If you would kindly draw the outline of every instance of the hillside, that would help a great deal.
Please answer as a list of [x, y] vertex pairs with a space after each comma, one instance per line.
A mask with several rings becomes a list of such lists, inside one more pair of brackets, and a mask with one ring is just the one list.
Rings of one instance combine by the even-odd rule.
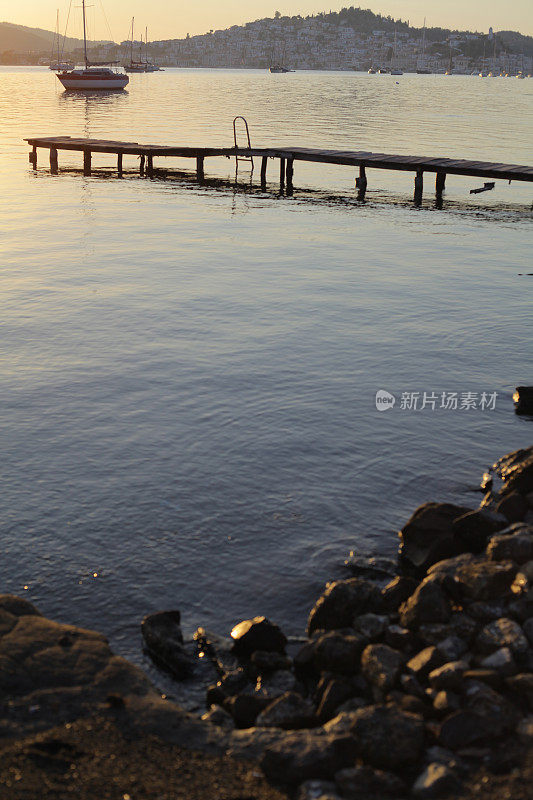
[[[0, 53], [10, 51], [15, 53], [44, 52], [50, 52], [53, 46], [55, 39], [55, 32], [36, 28], [32, 28], [5, 22], [0, 22]], [[66, 38], [65, 47], [66, 51], [75, 49], [79, 47], [83, 44], [82, 40], [71, 38]]]

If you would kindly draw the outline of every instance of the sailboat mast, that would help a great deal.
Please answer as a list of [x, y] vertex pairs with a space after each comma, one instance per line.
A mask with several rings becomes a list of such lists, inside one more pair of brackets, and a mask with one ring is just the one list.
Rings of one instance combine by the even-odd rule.
[[82, 0], [83, 22], [84, 47], [85, 68], [88, 69], [87, 45], [86, 24], [85, 4], [85, 0]]
[[134, 17], [132, 17], [131, 37], [130, 58], [130, 64], [134, 63], [133, 62], [133, 51], [134, 31]]
[[60, 55], [60, 42], [59, 21], [59, 9], [57, 9], [56, 17], [57, 39], [57, 61], [59, 65]]

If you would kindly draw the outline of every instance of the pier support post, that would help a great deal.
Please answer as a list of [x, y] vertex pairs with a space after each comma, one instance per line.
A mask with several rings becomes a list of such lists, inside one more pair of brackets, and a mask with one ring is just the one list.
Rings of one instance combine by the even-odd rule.
[[204, 157], [198, 156], [196, 160], [196, 166], [197, 178], [198, 182], [204, 182]]
[[84, 155], [83, 171], [85, 176], [91, 176], [91, 170], [92, 154], [90, 150], [86, 149], [83, 151]]
[[261, 188], [264, 192], [266, 189], [266, 183], [267, 171], [268, 157], [263, 155], [261, 163], [261, 171], [260, 176], [261, 184]]
[[29, 161], [32, 165], [34, 170], [38, 169], [37, 168], [37, 147], [33, 146], [32, 152], [30, 152], [29, 157]]
[[422, 202], [423, 192], [423, 170], [418, 169], [416, 173], [414, 184], [415, 187], [414, 192], [414, 203], [419, 206]]
[[442, 208], [442, 197], [444, 189], [445, 189], [446, 173], [439, 170], [436, 174], [436, 201], [437, 207]]
[[146, 171], [147, 177], [152, 178], [153, 176], [153, 157], [150, 153], [147, 157], [147, 162]]
[[50, 148], [50, 170], [52, 174], [57, 174], [58, 170], [58, 152], [56, 148]]
[[117, 172], [119, 177], [122, 177], [123, 173], [123, 153], [119, 151], [117, 155]]
[[281, 194], [284, 190], [285, 186], [286, 159], [285, 158], [280, 158], [280, 190]]
[[139, 167], [140, 176], [144, 176], [145, 174], [145, 155], [141, 155], [140, 158], [140, 169]]
[[287, 193], [292, 195], [293, 191], [293, 178], [294, 172], [293, 163], [293, 159], [289, 158], [286, 163], [286, 169], [287, 189]]
[[357, 200], [364, 201], [367, 188], [367, 184], [366, 169], [364, 165], [360, 165], [359, 170], [359, 176], [356, 180], [356, 187], [358, 190]]

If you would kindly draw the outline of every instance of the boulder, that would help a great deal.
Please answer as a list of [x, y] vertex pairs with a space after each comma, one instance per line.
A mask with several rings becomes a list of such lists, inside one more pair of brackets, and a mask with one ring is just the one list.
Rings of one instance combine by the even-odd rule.
[[500, 534], [492, 537], [487, 546], [487, 555], [490, 560], [495, 561], [511, 561], [517, 564], [523, 564], [533, 560], [533, 527], [526, 527], [511, 535]]
[[262, 676], [257, 680], [256, 687], [256, 693], [265, 698], [271, 702], [287, 692], [292, 692], [298, 688], [298, 684], [295, 676], [293, 672], [289, 670], [280, 670], [268, 675]]
[[412, 649], [415, 643], [415, 635], [408, 629], [396, 624], [388, 626], [385, 632], [385, 642], [392, 648], [403, 651], [408, 651]]
[[372, 705], [354, 712], [351, 730], [357, 744], [357, 752], [364, 761], [380, 769], [391, 770], [400, 769], [415, 763], [420, 758], [424, 743], [424, 723], [421, 716], [404, 712], [394, 706]]
[[500, 496], [516, 491], [524, 495], [533, 491], [533, 446], [528, 448], [518, 450], [504, 456], [495, 463], [491, 469], [493, 473], [499, 475], [503, 482], [503, 487], [500, 492]]
[[248, 658], [256, 651], [263, 651], [284, 653], [287, 640], [280, 628], [262, 615], [239, 623], [232, 629], [231, 634], [233, 641], [233, 652], [240, 658]]
[[489, 738], [497, 738], [505, 732], [509, 732], [515, 728], [520, 718], [520, 714], [515, 706], [509, 700], [486, 684], [470, 682], [466, 685], [465, 698], [466, 710], [470, 710], [483, 720], [483, 726]]
[[266, 675], [281, 670], [289, 670], [291, 667], [291, 659], [284, 655], [277, 652], [258, 650], [252, 653], [250, 660], [250, 666], [257, 676]]
[[361, 661], [361, 670], [367, 681], [382, 691], [388, 691], [395, 685], [405, 660], [403, 654], [387, 645], [381, 644], [371, 644], [366, 647], [362, 654]]
[[231, 716], [225, 709], [217, 705], [213, 705], [208, 711], [200, 717], [203, 721], [224, 729], [227, 730], [231, 730], [235, 727], [233, 718]]
[[243, 729], [253, 727], [256, 719], [269, 703], [267, 698], [252, 694], [238, 694], [228, 698], [224, 702], [224, 709], [230, 714], [234, 721], [236, 727]]
[[441, 763], [430, 763], [417, 779], [413, 785], [412, 792], [415, 797], [424, 799], [437, 798], [448, 795], [452, 792], [457, 793], [460, 787], [460, 783], [456, 774], [448, 767]]
[[525, 497], [517, 491], [512, 491], [505, 494], [503, 498], [498, 502], [495, 508], [496, 512], [502, 515], [510, 522], [518, 522], [524, 519], [529, 509], [529, 505]]
[[339, 771], [335, 776], [335, 784], [342, 797], [348, 800], [367, 800], [368, 796], [386, 797], [391, 796], [395, 798], [403, 795], [406, 790], [405, 784], [396, 775], [364, 765], [349, 768]]
[[515, 656], [519, 658], [527, 654], [529, 644], [520, 625], [513, 620], [506, 618], [501, 618], [483, 627], [476, 639], [476, 645], [480, 652], [485, 653], [490, 653], [501, 648], [509, 648]]
[[468, 647], [464, 640], [458, 636], [452, 635], [436, 644], [439, 653], [449, 661], [457, 661], [467, 652]]
[[401, 531], [400, 560], [405, 570], [420, 576], [424, 574], [430, 566], [437, 562], [459, 554], [464, 548], [460, 539], [453, 529], [453, 521], [471, 510], [466, 508], [446, 503], [428, 503], [419, 507]]
[[351, 627], [355, 616], [371, 611], [378, 611], [381, 603], [381, 592], [374, 584], [361, 578], [353, 578], [345, 580], [328, 583], [325, 591], [318, 600], [310, 613], [307, 627], [308, 635], [312, 635], [317, 630], [333, 630]]
[[433, 706], [440, 716], [446, 716], [460, 709], [461, 705], [460, 698], [458, 694], [448, 690], [441, 690], [437, 692], [433, 701]]
[[529, 706], [530, 711], [533, 711], [533, 673], [528, 672], [526, 673], [521, 673], [505, 679], [505, 683], [510, 692], [514, 695], [518, 703], [521, 705], [525, 699]]
[[294, 692], [287, 692], [281, 696], [268, 706], [257, 717], [255, 723], [256, 727], [275, 727], [290, 730], [294, 730], [304, 728], [311, 728], [317, 725], [318, 723], [314, 708], [310, 701], [305, 699], [300, 695]]
[[377, 580], [382, 581], [390, 578], [396, 574], [397, 565], [394, 560], [382, 557], [372, 557], [358, 556], [352, 551], [349, 556], [344, 562], [345, 566], [349, 569], [354, 576], [368, 578], [371, 580]]
[[501, 596], [506, 596], [510, 593], [510, 589], [516, 575], [516, 566], [510, 561], [491, 561], [484, 559], [477, 559], [469, 563], [459, 566], [455, 574], [454, 579], [461, 599], [491, 601]]
[[261, 766], [267, 778], [274, 783], [290, 786], [296, 786], [308, 780], [331, 780], [335, 774], [344, 768], [353, 765], [356, 754], [356, 745], [353, 737], [347, 734], [337, 735], [320, 732], [296, 731], [285, 735], [278, 741], [267, 747], [261, 761]]
[[0, 610], [9, 613], [15, 617], [28, 616], [42, 616], [41, 613], [32, 603], [25, 599], [14, 595], [6, 594], [0, 594]]
[[317, 711], [318, 718], [323, 723], [331, 719], [337, 710], [342, 704], [356, 695], [356, 690], [352, 681], [346, 678], [331, 678], [327, 684], [325, 689], [321, 695]]
[[455, 519], [451, 526], [455, 535], [460, 539], [463, 544], [463, 549], [475, 553], [481, 552], [485, 547], [489, 538], [507, 525], [507, 518], [502, 514], [498, 514], [487, 509], [482, 508], [471, 511]]
[[513, 400], [515, 404], [515, 410], [517, 414], [533, 415], [533, 387], [521, 386], [517, 386], [513, 395]]
[[482, 669], [495, 670], [502, 676], [508, 676], [513, 674], [518, 670], [511, 650], [507, 647], [502, 647], [489, 655], [480, 662], [480, 666]]
[[413, 594], [400, 607], [400, 622], [403, 627], [416, 629], [423, 623], [432, 622], [445, 622], [450, 619], [451, 605], [438, 580], [429, 575], [417, 588]]
[[435, 646], [424, 648], [424, 649], [411, 658], [407, 663], [407, 669], [412, 673], [420, 680], [426, 679], [431, 672], [444, 664], [446, 659]]
[[355, 633], [349, 634], [338, 631], [330, 631], [317, 638], [313, 646], [313, 664], [317, 672], [323, 671], [351, 675], [356, 672], [359, 666], [361, 653], [367, 642], [365, 638]]
[[195, 662], [185, 648], [180, 623], [180, 612], [176, 610], [148, 614], [141, 623], [141, 631], [146, 652], [157, 665], [169, 673], [177, 680], [183, 680], [192, 676]]
[[471, 681], [482, 682], [495, 689], [498, 690], [502, 685], [503, 680], [501, 674], [497, 671], [493, 669], [479, 668], [467, 670], [464, 674], [464, 681]]
[[447, 663], [429, 673], [429, 682], [432, 688], [438, 691], [444, 690], [449, 691], [456, 691], [460, 690], [462, 683], [464, 674], [470, 665], [463, 661], [455, 661]]
[[441, 724], [438, 731], [438, 738], [439, 742], [442, 746], [451, 750], [456, 751], [481, 741], [490, 736], [490, 731], [487, 730], [484, 719], [473, 711], [467, 709], [457, 711], [448, 716]]
[[308, 780], [301, 784], [298, 788], [295, 800], [342, 800], [336, 793], [336, 787], [333, 781]]
[[389, 618], [385, 615], [379, 615], [372, 613], [368, 613], [356, 617], [353, 621], [353, 627], [357, 633], [361, 634], [366, 640], [371, 641], [379, 639], [383, 634], [389, 622]]
[[396, 611], [401, 603], [403, 603], [408, 597], [412, 595], [419, 583], [414, 578], [402, 575], [400, 575], [391, 580], [382, 590], [382, 601], [384, 608], [390, 611]]

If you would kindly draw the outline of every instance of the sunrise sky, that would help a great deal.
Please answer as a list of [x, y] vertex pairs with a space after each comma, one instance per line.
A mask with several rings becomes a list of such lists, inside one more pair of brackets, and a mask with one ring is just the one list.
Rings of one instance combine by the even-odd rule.
[[[151, 39], [179, 38], [187, 34], [204, 33], [211, 29], [224, 28], [274, 14], [277, 9], [283, 14], [311, 14], [326, 10], [337, 10], [358, 2], [323, 0], [281, 0], [277, 4], [271, 0], [201, 0], [195, 3], [180, 3], [173, 0], [103, 0], [113, 39], [117, 41], [127, 38], [131, 17], [135, 15], [139, 30], [148, 25]], [[359, 0], [360, 6], [384, 14], [410, 21], [412, 25], [421, 26], [426, 16], [428, 25], [485, 31], [491, 26], [496, 30], [516, 30], [533, 35], [533, 0], [513, 0], [509, 3], [503, 3], [499, 0], [406, 0]], [[60, 9], [61, 18], [65, 20], [70, 0], [19, 0], [15, 3], [0, 0], [0, 20], [53, 30], [55, 26], [56, 8]], [[88, 0], [92, 7], [90, 14], [94, 19], [92, 35], [97, 38], [110, 38], [101, 9], [102, 0]], [[75, 11], [73, 25], [69, 26], [69, 35], [78, 36], [79, 32], [74, 28], [79, 11]], [[81, 5], [81, 0], [73, 0], [73, 7]]]

